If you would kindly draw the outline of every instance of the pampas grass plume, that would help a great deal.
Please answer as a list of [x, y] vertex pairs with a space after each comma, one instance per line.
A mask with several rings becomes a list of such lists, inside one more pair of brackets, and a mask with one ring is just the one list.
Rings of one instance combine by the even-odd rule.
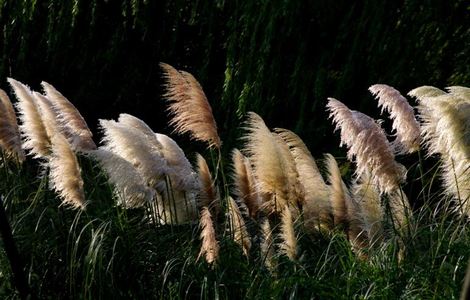
[[405, 167], [395, 161], [392, 147], [389, 143], [383, 130], [372, 118], [362, 113], [349, 110], [342, 102], [329, 97], [327, 107], [331, 117], [336, 125], [336, 129], [339, 129], [341, 133], [341, 144], [348, 146], [348, 159], [356, 161], [356, 177], [360, 177], [366, 173], [372, 173], [373, 183], [377, 185], [381, 193], [388, 192], [396, 188], [405, 179], [406, 171]]
[[452, 87], [447, 87], [446, 89], [451, 95], [462, 98], [463, 99], [466, 101], [470, 101], [470, 88], [461, 86], [450, 86]]
[[212, 113], [212, 109], [198, 81], [189, 73], [183, 71], [179, 71], [169, 65], [164, 63], [160, 63], [166, 82], [166, 93], [164, 96], [169, 104], [168, 110], [172, 114], [172, 118], [170, 124], [174, 126], [176, 132], [180, 134], [189, 133], [192, 139], [205, 142], [211, 147], [220, 148], [221, 142], [217, 132], [217, 128], [215, 120]]
[[90, 152], [90, 155], [96, 159], [100, 165], [105, 171], [108, 177], [109, 181], [114, 187], [118, 200], [118, 204], [128, 208], [131, 207], [138, 207], [152, 201], [155, 197], [156, 191], [150, 188], [144, 184], [145, 180], [143, 178], [130, 162], [115, 154], [104, 149], [98, 148], [98, 149]]
[[379, 191], [372, 183], [371, 179], [367, 176], [363, 176], [353, 185], [352, 190], [353, 197], [359, 205], [363, 228], [366, 233], [371, 246], [377, 246], [379, 242], [383, 239], [383, 223], [385, 214], [381, 202]]
[[200, 236], [202, 243], [200, 251], [197, 260], [202, 256], [204, 256], [207, 263], [210, 264], [214, 264], [218, 258], [219, 252], [219, 246], [218, 242], [216, 238], [215, 232], [211, 216], [209, 209], [207, 207], [203, 207], [200, 214], [200, 224], [201, 232]]
[[41, 113], [41, 117], [48, 136], [51, 137], [59, 133], [63, 133], [63, 131], [57, 120], [57, 113], [49, 99], [37, 92], [32, 93]]
[[166, 135], [158, 133], [157, 132], [156, 137], [161, 146], [161, 152], [167, 163], [169, 168], [169, 174], [173, 188], [179, 190], [190, 192], [196, 192], [199, 186], [197, 176], [183, 151], [173, 139]]
[[229, 196], [228, 199], [229, 214], [230, 224], [230, 228], [232, 232], [233, 238], [236, 243], [239, 244], [243, 251], [244, 255], [248, 257], [251, 246], [250, 236], [249, 235], [244, 221], [237, 204], [233, 199], [233, 198]]
[[234, 193], [239, 201], [243, 201], [247, 208], [248, 208], [249, 214], [252, 218], [256, 218], [259, 209], [261, 205], [261, 200], [258, 193], [256, 183], [250, 161], [237, 149], [232, 150], [232, 155], [233, 171], [232, 178], [234, 182]]
[[287, 256], [291, 261], [296, 261], [297, 257], [297, 240], [294, 229], [294, 224], [292, 216], [290, 209], [286, 206], [283, 210], [281, 214], [281, 224], [280, 233], [282, 241], [279, 246], [281, 252]]
[[408, 94], [409, 96], [414, 97], [420, 102], [428, 98], [431, 98], [444, 95], [446, 94], [446, 92], [442, 90], [432, 86], [422, 86], [411, 90]]
[[13, 88], [15, 94], [18, 100], [16, 103], [16, 107], [19, 113], [19, 119], [21, 120], [21, 124], [19, 127], [23, 139], [23, 143], [22, 147], [31, 155], [35, 158], [46, 158], [50, 153], [51, 141], [42, 120], [40, 111], [34, 99], [32, 91], [25, 85], [9, 77], [8, 81]]
[[348, 194], [347, 188], [342, 179], [340, 171], [337, 163], [334, 157], [330, 154], [325, 154], [325, 163], [327, 171], [327, 175], [329, 186], [330, 203], [331, 203], [335, 226], [341, 226], [345, 227], [348, 223], [348, 215], [347, 204], [346, 202], [348, 197], [347, 192]]
[[208, 166], [206, 161], [202, 155], [196, 153], [197, 165], [197, 169], [199, 181], [200, 190], [198, 196], [199, 203], [199, 207], [208, 207], [211, 211], [216, 212], [216, 215], [220, 210], [220, 206], [219, 193], [214, 183]]
[[413, 109], [405, 98], [394, 88], [384, 84], [376, 84], [369, 87], [369, 91], [378, 99], [378, 104], [382, 109], [382, 114], [384, 110], [390, 113], [390, 116], [393, 121], [392, 127], [396, 134], [396, 139], [392, 145], [397, 152], [402, 154], [415, 152], [419, 148], [420, 138], [420, 127], [415, 117]]
[[161, 192], [165, 189], [165, 184], [164, 177], [168, 172], [167, 165], [159, 150], [154, 143], [149, 142], [149, 139], [137, 129], [116, 122], [111, 120], [100, 120], [99, 122], [104, 134], [103, 141], [104, 145], [104, 149], [108, 150], [118, 155], [132, 163], [149, 185]]
[[0, 148], [3, 150], [7, 157], [11, 157], [16, 159], [20, 162], [24, 162], [25, 156], [23, 150], [21, 147], [21, 138], [15, 112], [11, 102], [8, 96], [4, 91], [0, 89]]
[[247, 128], [247, 134], [243, 137], [246, 142], [244, 151], [248, 154], [248, 157], [252, 163], [254, 174], [258, 184], [259, 191], [264, 201], [263, 206], [271, 213], [275, 212], [280, 213], [285, 205], [290, 202], [292, 205], [296, 205], [303, 192], [299, 183], [294, 161], [285, 143], [275, 134], [271, 133], [260, 116], [252, 112], [248, 112]]
[[273, 233], [268, 219], [266, 217], [261, 223], [260, 229], [261, 233], [261, 242], [260, 247], [261, 257], [263, 261], [265, 266], [273, 273], [275, 267], [274, 252], [274, 248]]
[[294, 159], [300, 183], [302, 184], [305, 192], [305, 199], [303, 205], [304, 218], [307, 228], [329, 227], [331, 211], [331, 205], [329, 199], [329, 190], [320, 173], [316, 163], [310, 152], [299, 136], [289, 130], [280, 128], [275, 130], [289, 147], [289, 149]]
[[84, 209], [85, 205], [84, 184], [80, 173], [81, 173], [77, 159], [68, 141], [61, 134], [57, 134], [52, 137], [52, 148], [53, 150], [48, 162], [50, 168], [50, 172], [49, 174], [51, 186], [59, 195], [64, 205], [76, 208]]
[[67, 137], [75, 149], [86, 152], [87, 151], [96, 149], [96, 146], [92, 138], [92, 134], [87, 125], [84, 119], [75, 106], [65, 97], [51, 85], [48, 83], [43, 81], [41, 84], [44, 90], [46, 97], [50, 100], [57, 112], [58, 119], [62, 126], [66, 129]]

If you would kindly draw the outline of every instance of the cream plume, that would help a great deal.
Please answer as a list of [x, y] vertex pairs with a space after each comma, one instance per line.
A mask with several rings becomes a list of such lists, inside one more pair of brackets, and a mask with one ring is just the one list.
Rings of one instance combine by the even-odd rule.
[[238, 200], [242, 201], [246, 206], [248, 208], [249, 214], [252, 218], [256, 218], [259, 209], [261, 205], [261, 200], [258, 193], [256, 183], [250, 161], [237, 149], [232, 150], [232, 157], [233, 169], [232, 178], [234, 182], [234, 193]]
[[452, 87], [447, 87], [446, 90], [452, 95], [463, 99], [466, 101], [470, 101], [470, 88], [461, 86], [450, 86]]
[[377, 185], [381, 193], [390, 191], [396, 188], [405, 179], [406, 171], [405, 167], [394, 160], [394, 154], [382, 128], [373, 119], [366, 115], [356, 111], [351, 111], [341, 102], [333, 98], [329, 98], [327, 108], [330, 113], [330, 117], [336, 125], [336, 130], [340, 129], [341, 135], [341, 145], [345, 145], [349, 147], [348, 153], [348, 159], [356, 161], [356, 177], [359, 177], [368, 172], [370, 172], [373, 179], [373, 183]]
[[182, 223], [197, 219], [197, 212], [196, 195], [199, 190], [199, 184], [197, 175], [193, 170], [183, 151], [173, 139], [165, 135], [156, 133], [154, 136], [161, 146], [161, 153], [168, 165], [168, 173], [169, 181], [167, 189], [163, 194], [165, 214], [171, 213], [170, 218], [177, 223]]
[[295, 165], [299, 176], [299, 180], [305, 191], [305, 199], [303, 209], [305, 224], [307, 228], [312, 228], [329, 227], [331, 223], [332, 208], [329, 199], [329, 189], [322, 177], [315, 161], [310, 152], [299, 136], [289, 130], [280, 128], [275, 130], [281, 138], [286, 142], [295, 161]]
[[334, 220], [335, 226], [341, 226], [346, 227], [348, 223], [348, 211], [347, 202], [349, 199], [347, 188], [342, 179], [340, 171], [337, 163], [334, 157], [330, 154], [325, 154], [325, 163], [327, 170], [327, 175], [329, 186], [330, 192], [329, 190], [330, 199]]
[[262, 204], [267, 208], [270, 213], [275, 212], [279, 214], [289, 201], [294, 206], [300, 201], [299, 197], [303, 191], [296, 175], [295, 165], [291, 157], [286, 156], [286, 152], [290, 155], [289, 151], [284, 143], [280, 138], [269, 131], [261, 117], [251, 111], [248, 115], [247, 126], [247, 133], [244, 138], [246, 142], [245, 151], [253, 165], [253, 169], [260, 193], [266, 202]]
[[170, 177], [172, 188], [174, 189], [191, 192], [195, 192], [198, 188], [197, 177], [183, 151], [174, 140], [164, 134], [154, 133], [150, 127], [142, 120], [134, 116], [127, 114], [120, 114], [118, 121], [119, 123], [133, 127], [139, 131], [147, 137], [149, 142], [157, 149], [158, 149], [166, 161], [169, 169], [168, 174]]
[[15, 105], [18, 111], [21, 124], [19, 127], [23, 139], [23, 143], [22, 147], [31, 155], [35, 158], [45, 158], [51, 153], [51, 141], [44, 126], [39, 109], [34, 99], [32, 92], [29, 88], [18, 81], [8, 77], [8, 81], [12, 87], [18, 100]]
[[422, 100], [418, 106], [419, 116], [422, 121], [422, 130], [424, 141], [430, 155], [435, 154], [449, 155], [455, 160], [460, 161], [463, 159], [470, 158], [470, 135], [466, 129], [470, 124], [468, 116], [470, 113], [470, 102], [458, 97], [448, 94], [431, 98], [426, 98], [426, 101]]
[[415, 98], [419, 101], [422, 101], [427, 98], [431, 98], [444, 95], [448, 93], [442, 90], [432, 86], [422, 86], [417, 88], [416, 88], [407, 93], [409, 94], [408, 95]]
[[287, 206], [282, 210], [281, 217], [281, 224], [280, 233], [282, 241], [279, 246], [281, 253], [285, 254], [291, 261], [297, 261], [297, 239], [295, 234], [293, 218], [290, 210]]
[[415, 117], [413, 109], [405, 98], [394, 88], [384, 84], [376, 84], [369, 87], [369, 91], [378, 99], [378, 106], [381, 107], [381, 112], [388, 111], [393, 122], [392, 128], [396, 133], [396, 140], [391, 144], [397, 152], [402, 154], [415, 152], [419, 148], [420, 138], [420, 127]]
[[76, 157], [68, 141], [61, 134], [57, 134], [52, 137], [52, 153], [48, 161], [50, 171], [49, 175], [51, 186], [59, 195], [62, 199], [62, 204], [75, 208], [85, 209], [85, 198], [82, 178], [80, 168]]
[[161, 149], [162, 145], [160, 144], [156, 138], [155, 134], [151, 128], [142, 120], [136, 117], [129, 114], [127, 114], [123, 113], [119, 115], [118, 122], [121, 124], [126, 125], [132, 127], [137, 130], [142, 134], [146, 136], [149, 140], [149, 142], [154, 143], [156, 148]]
[[73, 148], [79, 151], [87, 151], [96, 149], [96, 146], [92, 138], [92, 134], [82, 116], [74, 105], [50, 84], [43, 81], [41, 84], [47, 97], [51, 102], [57, 112], [57, 117], [59, 122], [64, 129], [66, 134], [66, 136], [71, 143]]
[[33, 92], [34, 101], [35, 100], [41, 114], [41, 118], [42, 120], [48, 136], [51, 137], [59, 133], [63, 133], [62, 129], [57, 120], [57, 113], [49, 100], [44, 96], [37, 92]]
[[200, 236], [202, 243], [200, 251], [197, 260], [202, 256], [204, 256], [207, 263], [211, 264], [215, 263], [218, 258], [219, 252], [219, 245], [217, 241], [210, 212], [207, 207], [203, 207], [200, 214], [200, 224], [201, 232]]
[[366, 175], [359, 179], [359, 181], [352, 186], [353, 196], [360, 207], [360, 213], [362, 221], [363, 229], [367, 234], [368, 239], [371, 246], [376, 246], [383, 238], [383, 231], [384, 211], [382, 206], [379, 192], [376, 186], [371, 183], [371, 179]]
[[446, 193], [452, 196], [456, 204], [456, 211], [461, 214], [468, 216], [470, 216], [470, 159], [465, 159], [458, 162], [448, 157], [442, 157], [443, 162], [441, 166], [442, 172], [442, 177]]
[[196, 195], [197, 194], [169, 188], [162, 192], [162, 204], [157, 207], [162, 224], [183, 224], [188, 222], [197, 220], [198, 210], [197, 212]]
[[197, 162], [197, 167], [199, 182], [200, 190], [198, 194], [199, 207], [207, 207], [217, 214], [220, 210], [220, 204], [219, 193], [213, 181], [209, 168], [205, 159], [200, 154], [196, 154]]
[[284, 161], [286, 162], [284, 171], [289, 181], [291, 192], [287, 200], [289, 205], [292, 205], [292, 208], [296, 208], [300, 207], [304, 204], [305, 196], [304, 194], [305, 192], [303, 187], [299, 180], [299, 175], [296, 166], [294, 158], [291, 153], [287, 144], [278, 134], [274, 133], [273, 134], [274, 139], [279, 147], [279, 149]]
[[339, 167], [334, 157], [330, 154], [325, 154], [325, 162], [327, 169], [327, 174], [330, 191], [330, 200], [332, 207], [335, 226], [339, 226], [344, 229], [355, 253], [357, 253], [360, 257], [364, 257], [362, 250], [366, 245], [367, 238], [363, 228], [364, 227], [360, 211], [360, 205], [351, 195], [342, 179]]
[[457, 210], [462, 214], [470, 215], [470, 172], [469, 168], [470, 162], [470, 125], [470, 101], [461, 95], [465, 90], [455, 87], [448, 90], [452, 93], [433, 97], [422, 97], [419, 101], [418, 109], [420, 118], [422, 121], [422, 132], [424, 141], [428, 151], [428, 155], [439, 154], [443, 162], [441, 166], [442, 172], [442, 176], [446, 193], [452, 196], [457, 205]]
[[175, 141], [166, 135], [157, 133], [156, 136], [158, 142], [162, 145], [161, 152], [167, 163], [170, 170], [169, 174], [173, 188], [176, 189], [188, 192], [195, 192], [199, 187], [197, 176], [188, 160], [183, 151]]
[[116, 196], [118, 200], [118, 204], [127, 208], [132, 207], [138, 207], [152, 201], [155, 197], [156, 191], [145, 185], [145, 181], [131, 163], [118, 155], [99, 147], [98, 149], [90, 152], [90, 155], [96, 159], [100, 165], [105, 171], [108, 177], [109, 181], [114, 187]]
[[165, 188], [164, 176], [168, 173], [167, 165], [158, 148], [155, 147], [144, 134], [134, 128], [121, 124], [111, 120], [99, 120], [104, 136], [102, 142], [105, 144], [103, 148], [112, 152], [131, 162], [143, 177], [149, 186], [155, 188], [161, 193]]
[[390, 211], [393, 222], [394, 227], [398, 232], [398, 233], [402, 234], [406, 233], [411, 217], [411, 210], [408, 199], [403, 191], [399, 188], [398, 188], [387, 194], [388, 202], [390, 207]]
[[189, 133], [192, 139], [206, 142], [211, 147], [220, 148], [221, 142], [217, 132], [217, 128], [215, 120], [213, 116], [211, 107], [200, 85], [194, 77], [189, 73], [183, 71], [179, 71], [169, 65], [161, 62], [159, 66], [163, 69], [164, 77], [166, 81], [166, 93], [164, 96], [170, 105], [168, 109], [172, 116], [170, 123], [175, 128], [175, 132], [181, 134]]
[[231, 233], [235, 242], [240, 245], [245, 256], [249, 257], [249, 252], [251, 245], [250, 237], [247, 230], [245, 223], [241, 214], [238, 206], [234, 200], [229, 195], [228, 200], [229, 216]]
[[261, 242], [260, 246], [261, 258], [263, 260], [264, 264], [270, 271], [274, 271], [275, 266], [274, 255], [274, 248], [273, 233], [268, 219], [266, 217], [261, 223]]
[[0, 89], [0, 147], [4, 152], [7, 157], [16, 158], [19, 162], [23, 162], [25, 160], [25, 156], [22, 148], [21, 147], [21, 139], [19, 129], [16, 118], [16, 114], [9, 98], [5, 92]]

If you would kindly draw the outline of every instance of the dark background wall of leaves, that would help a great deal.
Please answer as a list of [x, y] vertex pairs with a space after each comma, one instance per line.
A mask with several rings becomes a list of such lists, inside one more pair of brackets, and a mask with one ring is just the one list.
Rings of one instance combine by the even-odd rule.
[[246, 111], [255, 111], [264, 117], [269, 126], [284, 127], [297, 131], [316, 154], [337, 149], [338, 139], [330, 139], [333, 129], [324, 112], [326, 97], [331, 96], [346, 102], [351, 107], [378, 117], [376, 103], [366, 90], [373, 83], [388, 83], [404, 93], [419, 85], [434, 85], [442, 88], [449, 85], [470, 85], [470, 4], [465, 0], [339, 1], [318, 0], [304, 1], [260, 0], [256, 1], [208, 1], [186, 0], [158, 1], [142, 0], [36, 1], [0, 0], [0, 22], [2, 33], [0, 40], [0, 86], [7, 90], [6, 77], [11, 76], [38, 89], [41, 79], [54, 85], [76, 105], [94, 130], [99, 118], [116, 118], [119, 112], [131, 113], [143, 119], [156, 131], [169, 132], [162, 99], [162, 82], [158, 62], [163, 61], [191, 72], [200, 80], [212, 105], [227, 150], [234, 145], [239, 133], [237, 129]]

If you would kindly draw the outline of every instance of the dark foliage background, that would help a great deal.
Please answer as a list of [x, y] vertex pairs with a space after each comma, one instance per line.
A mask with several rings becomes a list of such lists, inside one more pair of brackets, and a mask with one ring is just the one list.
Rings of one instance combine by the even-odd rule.
[[[353, 108], [379, 118], [376, 102], [366, 89], [374, 83], [388, 83], [404, 93], [420, 85], [432, 85], [442, 88], [451, 85], [470, 86], [470, 3], [465, 0], [328, 1], [241, 0], [223, 1], [178, 0], [168, 1], [132, 0], [0, 0], [0, 87], [10, 91], [5, 78], [10, 76], [39, 90], [42, 79], [51, 83], [77, 106], [96, 134], [97, 118], [117, 118], [119, 113], [126, 112], [143, 119], [156, 131], [168, 133], [159, 62], [165, 62], [192, 73], [200, 80], [212, 105], [226, 152], [238, 145], [239, 128], [245, 112], [254, 111], [260, 114], [269, 126], [292, 129], [302, 137], [316, 157], [325, 152], [338, 152], [339, 138], [332, 138], [333, 129], [324, 111], [327, 96], [338, 98]], [[0, 188], [31, 288], [38, 299], [71, 298], [95, 299], [200, 298], [229, 298], [232, 294], [247, 299], [308, 298], [352, 299], [357, 298], [397, 299], [434, 298], [450, 299], [459, 294], [469, 255], [470, 236], [464, 219], [449, 213], [441, 215], [433, 204], [443, 202], [434, 159], [423, 161], [416, 156], [402, 158], [408, 169], [409, 184], [404, 189], [414, 207], [418, 225], [415, 235], [405, 242], [407, 252], [403, 262], [396, 261], [397, 243], [391, 240], [366, 263], [356, 257], [346, 236], [340, 232], [311, 238], [298, 228], [302, 261], [293, 265], [280, 256], [280, 274], [271, 274], [263, 267], [264, 261], [255, 255], [250, 260], [242, 259], [241, 251], [228, 236], [220, 236], [221, 258], [215, 271], [196, 259], [200, 244], [198, 225], [154, 227], [143, 221], [144, 209], [126, 210], [113, 205], [112, 192], [99, 168], [84, 157], [80, 157], [87, 197], [93, 200], [85, 213], [75, 212], [60, 206], [56, 194], [48, 189], [47, 177], [37, 177], [37, 165], [30, 161], [20, 167], [4, 165], [0, 169]], [[8, 262], [0, 244], [0, 298], [16, 297]], [[188, 154], [203, 147], [184, 138], [174, 137]], [[342, 163], [342, 171], [349, 172], [347, 164]], [[419, 168], [428, 169], [424, 177]]]
[[264, 117], [268, 125], [296, 130], [316, 154], [336, 149], [337, 141], [329, 138], [332, 130], [324, 112], [326, 97], [331, 96], [348, 103], [351, 107], [376, 116], [378, 111], [366, 88], [375, 83], [388, 83], [404, 93], [420, 85], [434, 85], [442, 88], [449, 85], [470, 85], [470, 41], [469, 2], [464, 0], [340, 1], [317, 0], [313, 1], [197, 1], [179, 0], [171, 1], [123, 0], [59, 1], [55, 0], [31, 1], [2, 0], [0, 4], [0, 23], [2, 34], [0, 41], [0, 87], [7, 88], [5, 77], [11, 76], [38, 89], [41, 79], [52, 83], [78, 107], [92, 128], [96, 129], [97, 118], [115, 118], [121, 112], [131, 113], [143, 119], [157, 131], [168, 131], [161, 95], [161, 80], [158, 63], [163, 61], [191, 72], [200, 80], [213, 107], [227, 151], [233, 146], [238, 134], [236, 130], [246, 111], [254, 110]]

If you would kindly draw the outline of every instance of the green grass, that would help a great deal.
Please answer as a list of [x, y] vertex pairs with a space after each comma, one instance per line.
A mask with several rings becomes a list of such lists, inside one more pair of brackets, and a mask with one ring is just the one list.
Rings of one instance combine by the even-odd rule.
[[[470, 254], [470, 233], [465, 220], [445, 210], [442, 204], [439, 209], [435, 200], [414, 211], [414, 219], [409, 235], [402, 238], [406, 249], [402, 262], [397, 259], [399, 237], [391, 238], [377, 248], [369, 250], [369, 260], [361, 260], [352, 251], [346, 236], [339, 230], [326, 234], [309, 234], [302, 228], [301, 221], [296, 224], [299, 246], [299, 260], [293, 263], [283, 256], [276, 257], [277, 269], [271, 273], [265, 266], [257, 251], [259, 247], [255, 241], [248, 259], [243, 255], [241, 249], [219, 225], [220, 258], [214, 267], [207, 265], [202, 258], [197, 260], [200, 245], [198, 225], [155, 226], [145, 218], [145, 209], [124, 209], [115, 206], [110, 186], [106, 183], [106, 179], [90, 160], [81, 157], [87, 197], [90, 201], [86, 211], [75, 211], [59, 205], [60, 201], [47, 187], [47, 177], [37, 177], [38, 169], [30, 160], [19, 168], [14, 165], [2, 166], [1, 171], [0, 191], [3, 196], [16, 242], [24, 263], [28, 282], [34, 295], [42, 299], [72, 298], [89, 299], [144, 299], [148, 298], [163, 299], [198, 298], [202, 299], [231, 298], [268, 299], [276, 298], [305, 299], [447, 299], [458, 298]], [[0, 246], [0, 298], [17, 298], [16, 288], [12, 285], [10, 264]], [[422, 197], [428, 197], [427, 191], [423, 189]]]

